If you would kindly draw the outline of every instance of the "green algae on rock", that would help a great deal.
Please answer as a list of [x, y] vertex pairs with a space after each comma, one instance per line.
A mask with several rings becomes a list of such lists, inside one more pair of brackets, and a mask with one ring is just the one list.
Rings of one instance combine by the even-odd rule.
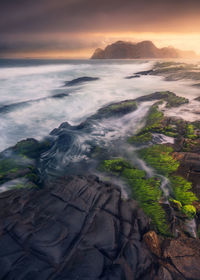
[[111, 117], [117, 115], [123, 115], [131, 112], [136, 110], [137, 108], [137, 103], [133, 100], [128, 100], [117, 103], [111, 104], [105, 107], [98, 110], [97, 115], [99, 117]]
[[128, 139], [129, 143], [138, 144], [147, 144], [151, 142], [153, 137], [152, 133], [148, 132], [140, 134], [138, 134], [134, 136], [133, 136]]
[[182, 211], [189, 219], [193, 219], [196, 214], [196, 208], [192, 205], [186, 205], [182, 207]]
[[189, 182], [180, 176], [171, 176], [170, 179], [171, 186], [172, 188], [173, 194], [176, 200], [180, 201], [182, 205], [188, 205], [193, 203], [193, 202], [198, 200], [195, 194], [191, 191], [192, 187], [192, 183], [190, 182]]
[[38, 158], [41, 154], [41, 153], [46, 151], [47, 150], [51, 147], [51, 142], [47, 140], [42, 141], [40, 142], [32, 138], [28, 138], [28, 139], [18, 142], [15, 146], [10, 149], [14, 150], [12, 151], [20, 155], [22, 155], [26, 156], [30, 158]]
[[137, 200], [144, 211], [152, 220], [154, 226], [158, 232], [164, 235], [169, 235], [169, 227], [166, 220], [165, 211], [159, 203], [162, 193], [160, 189], [160, 179], [156, 177], [150, 178], [146, 178], [146, 175], [144, 171], [134, 167], [128, 162], [121, 158], [110, 160], [104, 160], [102, 164], [102, 169], [115, 175], [121, 176], [122, 180], [123, 178], [131, 188], [133, 198]]
[[173, 158], [172, 154], [173, 150], [173, 148], [166, 145], [155, 145], [139, 150], [139, 154], [147, 163], [147, 164], [151, 166], [160, 174], [167, 176], [172, 173], [176, 171], [179, 166], [179, 162]]

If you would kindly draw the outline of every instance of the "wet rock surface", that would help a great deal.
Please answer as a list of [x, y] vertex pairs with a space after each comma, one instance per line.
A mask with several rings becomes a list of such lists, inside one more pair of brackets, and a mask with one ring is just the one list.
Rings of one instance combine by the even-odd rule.
[[0, 279], [117, 279], [143, 279], [143, 275], [147, 275], [152, 266], [152, 258], [151, 254], [141, 240], [143, 234], [149, 229], [149, 221], [138, 207], [137, 203], [133, 200], [124, 202], [121, 198], [120, 191], [115, 187], [99, 182], [97, 178], [69, 177], [48, 184], [43, 190], [18, 190], [1, 193], [0, 198]]
[[14, 190], [0, 194], [0, 279], [14, 279], [18, 280], [25, 279], [41, 280], [50, 279], [81, 279], [85, 280], [106, 279], [113, 280], [150, 279], [154, 280], [168, 279], [199, 279], [200, 271], [200, 241], [185, 236], [174, 239], [160, 239], [155, 232], [149, 230], [149, 220], [134, 200], [122, 200], [120, 192], [115, 186], [103, 183], [93, 176], [86, 177], [72, 176], [58, 179], [53, 182], [46, 182], [46, 186], [39, 190], [32, 189]]

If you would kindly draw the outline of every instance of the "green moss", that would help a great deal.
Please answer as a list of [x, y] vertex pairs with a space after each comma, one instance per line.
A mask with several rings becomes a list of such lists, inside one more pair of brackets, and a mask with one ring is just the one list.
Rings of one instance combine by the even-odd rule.
[[182, 211], [189, 219], [193, 219], [196, 214], [196, 210], [194, 206], [192, 205], [186, 205], [182, 207]]
[[177, 96], [173, 94], [171, 94], [166, 100], [167, 104], [166, 105], [167, 108], [177, 107], [184, 104], [189, 103], [189, 100], [183, 97]]
[[171, 154], [173, 151], [174, 150], [170, 147], [166, 145], [154, 145], [147, 148], [145, 148], [139, 151], [139, 155], [151, 166], [159, 173], [163, 175], [167, 176], [172, 173], [176, 171], [179, 165], [179, 162], [174, 159], [171, 155]]
[[138, 144], [146, 144], [152, 141], [152, 133], [148, 132], [146, 132], [142, 134], [138, 134], [134, 136], [133, 136], [128, 139], [129, 143]]
[[124, 169], [125, 168], [129, 168], [131, 166], [128, 162], [121, 158], [116, 158], [118, 159], [107, 160], [103, 161], [103, 164], [101, 166], [101, 170], [113, 173], [113, 174], [117, 174], [121, 173]]
[[150, 109], [147, 117], [146, 126], [150, 127], [153, 126], [159, 126], [161, 121], [162, 121], [164, 117], [163, 113], [158, 110], [158, 105], [153, 105]]
[[128, 100], [130, 101], [125, 101], [118, 103], [109, 105], [106, 107], [99, 110], [97, 116], [100, 117], [111, 117], [115, 115], [122, 115], [133, 111], [137, 109], [137, 103], [134, 101]]
[[193, 124], [187, 124], [186, 127], [186, 137], [190, 139], [196, 139], [197, 137], [197, 135], [195, 133], [195, 128]]
[[118, 104], [114, 104], [109, 106], [108, 109], [112, 111], [117, 111], [122, 109], [137, 108], [137, 105], [135, 101], [126, 101]]
[[165, 212], [159, 203], [160, 198], [162, 193], [160, 189], [160, 180], [157, 178], [146, 178], [146, 175], [144, 171], [133, 167], [130, 163], [121, 158], [119, 159], [109, 160], [105, 160], [102, 165], [104, 170], [113, 174], [120, 176], [125, 180], [132, 190], [132, 194], [133, 198], [137, 200], [144, 211], [152, 220], [152, 222], [157, 230], [162, 234], [167, 235], [169, 234], [168, 226], [166, 221]]
[[12, 176], [10, 175], [17, 173], [22, 167], [23, 169], [23, 164], [16, 161], [17, 160], [11, 159], [4, 159], [0, 160], [0, 181], [4, 181], [6, 177]]
[[18, 184], [13, 188], [17, 189], [30, 188], [37, 188], [37, 186], [33, 184], [27, 183], [20, 183]]
[[184, 205], [188, 205], [193, 203], [193, 202], [198, 200], [195, 194], [191, 191], [192, 185], [193, 184], [189, 182], [183, 178], [179, 176], [171, 176], [170, 179], [171, 184], [173, 192], [175, 199], [181, 202], [183, 206]]
[[19, 142], [13, 147], [13, 151], [18, 154], [24, 157], [36, 158], [40, 156], [40, 154], [50, 148], [51, 144], [50, 142], [46, 140], [41, 142], [39, 142], [36, 140], [31, 138], [29, 139], [23, 140]]
[[193, 140], [191, 139], [185, 139], [183, 147], [183, 151], [190, 152], [199, 151], [200, 139]]
[[172, 125], [167, 125], [163, 124], [164, 120], [164, 116], [163, 113], [158, 110], [158, 105], [156, 104], [152, 106], [148, 113], [145, 127], [135, 136], [138, 136], [147, 133], [159, 133], [172, 137], [176, 137], [177, 135], [176, 128], [171, 126]]
[[15, 172], [18, 170], [19, 165], [15, 160], [11, 159], [4, 159], [0, 161], [0, 173]]
[[182, 203], [180, 201], [170, 198], [169, 201], [172, 205], [172, 207], [176, 208], [180, 210], [182, 207]]
[[182, 206], [182, 205], [180, 201], [170, 198], [169, 200], [172, 202], [178, 204], [181, 208]]

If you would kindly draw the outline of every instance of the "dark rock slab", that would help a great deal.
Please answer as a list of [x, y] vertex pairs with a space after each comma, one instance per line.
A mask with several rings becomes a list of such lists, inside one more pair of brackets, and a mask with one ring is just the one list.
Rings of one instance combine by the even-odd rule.
[[[200, 101], [200, 96], [196, 98], [193, 100]], [[199, 83], [199, 85], [200, 85], [200, 84]]]
[[56, 99], [56, 98], [60, 99], [68, 96], [70, 95], [67, 93], [60, 93], [56, 94], [52, 95], [53, 96], [48, 98], [51, 98]]
[[[0, 279], [91, 279], [140, 279], [151, 270], [153, 260], [151, 254], [141, 240], [143, 234], [149, 227], [149, 221], [139, 208], [136, 202], [122, 202], [120, 191], [111, 185], [105, 185], [93, 177], [68, 177], [59, 179], [55, 182], [46, 183], [46, 188], [39, 190], [29, 189], [8, 191], [0, 195], [0, 265], [1, 269]], [[129, 224], [130, 230], [128, 237], [124, 230], [123, 223]], [[115, 201], [114, 206], [111, 204]]]
[[125, 79], [129, 79], [138, 78], [141, 76], [137, 74], [138, 75], [133, 75], [125, 77]]
[[54, 94], [51, 96], [44, 97], [36, 99], [32, 99], [20, 102], [13, 103], [9, 104], [1, 105], [0, 108], [0, 113], [5, 114], [10, 112], [13, 111], [19, 110], [35, 104], [41, 101], [44, 101], [50, 99], [59, 99], [64, 98], [70, 95], [67, 93], [56, 93], [58, 94]]
[[200, 87], [200, 83], [196, 83], [198, 84], [193, 84], [193, 86], [199, 88]]
[[83, 83], [92, 81], [99, 80], [99, 78], [95, 77], [91, 77], [83, 76], [85, 77], [80, 77], [72, 80], [70, 81], [65, 82], [65, 86], [73, 86]]
[[153, 74], [153, 69], [149, 70], [142, 71], [135, 73], [135, 75], [149, 75]]
[[154, 280], [191, 279], [198, 280], [200, 264], [200, 241], [188, 237], [164, 240], [157, 236], [155, 232], [150, 231], [149, 220], [134, 200], [122, 200], [119, 189], [109, 184], [102, 183], [94, 176], [85, 177], [77, 176], [70, 176], [45, 183], [44, 189], [21, 189], [0, 193], [0, 279], [10, 280], [27, 279], [40, 280], [51, 279], [61, 280], [70, 279], [93, 280], [97, 279], [104, 280], [110, 279], [115, 280]]

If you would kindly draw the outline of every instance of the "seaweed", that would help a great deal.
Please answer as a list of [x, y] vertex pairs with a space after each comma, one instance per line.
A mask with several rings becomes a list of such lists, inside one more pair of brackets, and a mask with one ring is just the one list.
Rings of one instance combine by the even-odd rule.
[[131, 188], [132, 192], [132, 197], [138, 201], [141, 207], [148, 216], [152, 219], [152, 223], [159, 233], [166, 235], [170, 235], [169, 231], [169, 227], [166, 220], [165, 211], [159, 203], [162, 193], [160, 189], [160, 180], [156, 177], [150, 178], [146, 178], [146, 175], [144, 171], [134, 167], [128, 162], [121, 158], [110, 160], [104, 160], [102, 164], [102, 169], [115, 175], [121, 176], [122, 180], [123, 178]]
[[159, 173], [166, 176], [176, 171], [179, 166], [179, 162], [172, 157], [171, 153], [173, 152], [173, 148], [166, 145], [154, 145], [140, 150], [139, 153], [142, 159], [143, 159]]

